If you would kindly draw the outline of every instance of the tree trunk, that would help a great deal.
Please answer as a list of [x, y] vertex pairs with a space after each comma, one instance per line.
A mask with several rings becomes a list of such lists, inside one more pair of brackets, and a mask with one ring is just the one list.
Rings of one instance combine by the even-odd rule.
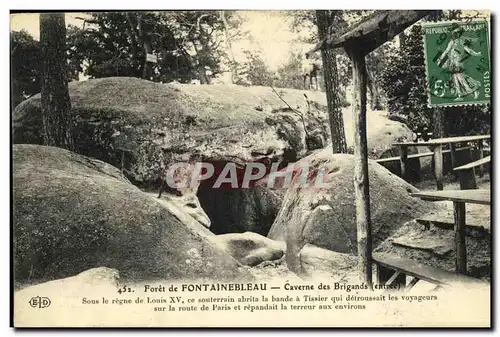
[[371, 107], [373, 111], [378, 111], [383, 110], [383, 107], [381, 102], [380, 91], [377, 86], [372, 72], [367, 68], [367, 72], [368, 88], [369, 90]]
[[238, 81], [237, 74], [237, 66], [235, 60], [234, 54], [233, 54], [231, 41], [229, 35], [229, 31], [227, 22], [224, 11], [220, 11], [220, 18], [223, 24], [223, 28], [226, 46], [226, 48], [228, 52], [229, 58], [232, 77], [231, 78], [232, 83], [234, 84]]
[[[336, 52], [332, 49], [322, 49], [321, 51], [324, 73], [324, 79], [325, 91], [327, 98], [331, 135], [333, 153], [347, 153], [347, 147], [341, 106], [338, 76], [336, 60]], [[316, 13], [319, 40], [322, 40], [328, 33], [328, 29], [333, 21], [330, 15], [330, 11], [324, 10], [317, 10]]]
[[433, 116], [433, 137], [431, 138], [441, 138], [446, 137], [447, 134], [446, 129], [446, 111], [443, 109], [436, 109]]
[[[132, 13], [127, 12], [126, 15], [128, 21], [131, 29], [131, 33], [135, 35], [137, 40], [143, 47], [145, 55], [144, 61], [142, 69], [142, 78], [147, 80], [151, 80], [153, 72], [152, 67], [152, 63], [147, 61], [147, 54], [152, 54], [152, 47], [148, 36], [144, 29], [141, 14], [136, 14], [135, 18], [137, 22], [135, 23], [133, 19]], [[136, 30], [135, 26], [137, 28], [137, 32]]]
[[152, 54], [152, 47], [149, 38], [143, 28], [143, 25], [141, 15], [137, 15], [137, 19], [138, 35], [143, 45], [144, 51], [146, 55], [145, 56], [143, 71], [142, 75], [143, 79], [151, 80], [152, 78], [153, 72], [152, 67], [152, 63], [147, 61], [147, 56], [148, 54]]
[[137, 35], [135, 27], [130, 17], [130, 13], [126, 13], [127, 20], [129, 24], [130, 29], [128, 30], [128, 34], [131, 40], [131, 55], [132, 63], [134, 67], [134, 70], [141, 69], [139, 56], [137, 50]]
[[210, 76], [207, 75], [207, 71], [205, 67], [206, 66], [200, 65], [197, 67], [198, 71], [198, 75], [200, 82], [200, 84], [207, 85], [211, 84], [211, 80]]
[[54, 146], [73, 150], [74, 146], [73, 139], [73, 119], [71, 113], [71, 105], [68, 87], [67, 56], [66, 53], [66, 30], [64, 13], [45, 13], [40, 15], [40, 41], [42, 61], [41, 102], [42, 110], [43, 130], [44, 144], [50, 146]]

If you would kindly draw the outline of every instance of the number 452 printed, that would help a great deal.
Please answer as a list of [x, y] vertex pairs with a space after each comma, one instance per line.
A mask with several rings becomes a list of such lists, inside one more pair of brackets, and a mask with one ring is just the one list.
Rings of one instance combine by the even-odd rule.
[[471, 104], [485, 104], [490, 103], [492, 94], [490, 83], [491, 74], [490, 65], [490, 53], [488, 21], [484, 20], [469, 21], [429, 23], [423, 25], [424, 37], [424, 47], [428, 84], [429, 106], [453, 106]]

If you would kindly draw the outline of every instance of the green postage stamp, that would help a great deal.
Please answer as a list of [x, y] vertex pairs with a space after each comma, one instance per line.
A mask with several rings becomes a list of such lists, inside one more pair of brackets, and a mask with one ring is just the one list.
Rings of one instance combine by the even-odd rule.
[[491, 89], [490, 51], [489, 40], [489, 23], [485, 20], [429, 23], [422, 25], [424, 36], [424, 46], [429, 102], [429, 106], [452, 106], [472, 104], [485, 104], [490, 103], [492, 94]]

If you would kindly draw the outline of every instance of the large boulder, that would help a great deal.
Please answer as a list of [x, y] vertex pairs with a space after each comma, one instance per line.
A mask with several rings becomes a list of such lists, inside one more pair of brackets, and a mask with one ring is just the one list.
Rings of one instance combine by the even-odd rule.
[[[163, 166], [170, 163], [194, 159], [232, 161], [243, 163], [268, 157], [277, 158], [286, 153], [293, 159], [304, 155], [307, 151], [305, 130], [301, 119], [294, 110], [288, 108], [271, 88], [218, 85], [197, 86], [177, 84], [162, 84], [135, 78], [117, 77], [69, 83], [69, 90], [76, 127], [75, 152], [102, 160], [122, 169], [128, 177], [135, 181], [149, 183], [157, 179]], [[41, 97], [38, 93], [15, 108], [13, 119], [13, 143], [42, 143]], [[293, 107], [299, 107], [305, 118], [305, 126], [311, 131], [322, 127], [328, 118], [324, 112], [313, 107], [308, 113], [304, 108], [306, 101], [299, 90], [283, 90], [278, 93]], [[330, 135], [324, 127], [323, 139]]]
[[[400, 157], [400, 152], [399, 148], [392, 145], [397, 142], [414, 142], [414, 134], [407, 125], [397, 121], [390, 120], [387, 112], [381, 111], [369, 111], [367, 114], [367, 135], [368, 157], [371, 159], [378, 159], [392, 157]], [[349, 124], [345, 126], [347, 143], [350, 153], [353, 153], [354, 141], [354, 125], [352, 117], [352, 110], [348, 110], [344, 112], [344, 118]], [[408, 167], [407, 180], [411, 182], [417, 182], [421, 180], [421, 160], [417, 158], [409, 160]], [[394, 161], [381, 164], [396, 175], [401, 176], [400, 161]], [[408, 154], [418, 154], [419, 148], [413, 146], [408, 149]]]
[[[326, 110], [321, 106], [308, 104], [301, 90], [281, 89], [275, 93], [270, 87], [245, 87], [233, 85], [203, 85], [161, 84], [134, 78], [119, 77], [99, 79], [69, 83], [69, 90], [76, 127], [75, 152], [107, 162], [121, 169], [133, 183], [145, 188], [157, 188], [164, 174], [164, 168], [175, 162], [203, 161], [213, 163], [237, 163], [241, 166], [253, 161], [286, 162], [294, 161], [304, 156], [309, 150], [325, 146], [329, 135]], [[216, 218], [212, 227], [217, 233], [252, 230], [266, 235], [279, 208], [271, 210], [271, 220], [259, 221], [270, 216], [261, 212], [260, 203], [269, 205], [270, 201], [247, 202], [258, 199], [265, 192], [253, 191], [238, 192], [237, 198], [230, 193], [215, 193], [200, 202], [211, 218]], [[15, 108], [13, 119], [13, 143], [42, 144], [42, 128], [40, 98], [38, 93]], [[245, 207], [249, 220], [243, 224], [239, 210]], [[212, 205], [213, 200], [219, 205], [229, 205], [227, 212], [221, 213], [219, 208]], [[230, 224], [240, 224], [237, 229], [232, 229]]]
[[[131, 182], [144, 188], [155, 189], [164, 177], [164, 168], [175, 162], [203, 161], [217, 164], [236, 163], [241, 167], [250, 162], [263, 162], [288, 164], [304, 157], [312, 150], [323, 148], [328, 143], [330, 136], [326, 98], [323, 92], [308, 91], [305, 98], [303, 90], [269, 88], [260, 86], [160, 84], [135, 78], [117, 77], [69, 83], [69, 89], [76, 126], [75, 152], [107, 162], [119, 168]], [[280, 207], [282, 196], [271, 191], [256, 189], [233, 191], [207, 190], [206, 185], [198, 191], [199, 202], [211, 219], [212, 229], [215, 233], [242, 232], [251, 231], [266, 235]], [[369, 127], [367, 131], [370, 158], [379, 158], [396, 141], [402, 141], [411, 139], [411, 132], [404, 124], [390, 120], [381, 112], [370, 112], [367, 117]], [[13, 143], [42, 144], [41, 98], [38, 94], [16, 106], [13, 117]], [[353, 140], [353, 121], [351, 109], [346, 107], [343, 112], [348, 147], [352, 152]]]
[[172, 207], [173, 211], [163, 205], [168, 200], [158, 200], [144, 193], [132, 184], [115, 168], [108, 164], [58, 148], [33, 145], [13, 145], [13, 217], [14, 273], [16, 282], [50, 280], [76, 274], [91, 268], [103, 266], [119, 270], [123, 279], [209, 279], [226, 280], [249, 276], [242, 266], [208, 239], [212, 233], [179, 207]]
[[21, 296], [26, 298], [27, 302], [33, 297], [38, 296], [42, 293], [45, 297], [49, 297], [47, 291], [45, 290], [52, 289], [60, 294], [63, 293], [66, 295], [78, 295], [85, 294], [85, 291], [94, 291], [100, 288], [117, 289], [119, 285], [120, 274], [118, 270], [105, 267], [96, 267], [81, 272], [81, 273], [67, 277], [33, 285], [26, 284], [15, 290], [16, 297]]
[[[35, 284], [25, 284], [15, 290], [13, 294], [13, 318], [15, 327], [42, 327], [81, 326], [92, 326], [107, 321], [107, 312], [114, 312], [102, 304], [104, 296], [112, 301], [118, 294], [117, 290], [124, 286], [141, 289], [130, 283], [121, 284], [118, 270], [105, 267], [95, 267], [67, 277]], [[89, 305], [93, 305], [93, 315], [83, 314], [85, 308], [90, 309]], [[42, 305], [43, 310], [33, 308], [31, 305]], [[32, 310], [36, 310], [40, 313], [33, 316]], [[97, 314], [94, 310], [105, 309]], [[40, 302], [32, 303], [37, 298]], [[69, 322], [70, 317], [76, 320]]]
[[[380, 111], [369, 111], [367, 114], [367, 137], [368, 155], [370, 159], [381, 159], [385, 152], [392, 150], [394, 142], [412, 142], [414, 136], [412, 131], [405, 124], [395, 121], [389, 119], [386, 112]], [[354, 144], [354, 116], [351, 108], [344, 108], [343, 112], [345, 127], [346, 141], [349, 152], [353, 152]]]
[[300, 251], [297, 260], [300, 264], [300, 273], [303, 278], [307, 278], [314, 279], [328, 277], [343, 276], [347, 274], [356, 274], [355, 268], [357, 260], [356, 257], [351, 254], [335, 252], [330, 250], [324, 249], [311, 244], [306, 244]]
[[254, 266], [266, 261], [271, 261], [278, 260], [284, 256], [284, 246], [283, 242], [275, 241], [256, 233], [248, 232], [243, 233], [235, 233], [216, 235], [213, 240], [223, 249], [240, 262], [245, 265]]
[[[392, 144], [396, 142], [410, 142], [414, 140], [414, 134], [406, 124], [400, 121], [391, 120], [388, 111], [373, 111], [368, 109], [366, 116], [367, 120], [367, 137], [368, 155], [370, 159], [381, 159], [385, 152], [393, 148]], [[354, 148], [354, 119], [352, 106], [342, 108], [344, 127], [348, 152], [352, 153]], [[315, 107], [322, 109], [326, 109], [327, 104], [326, 100], [326, 96], [323, 92], [315, 91], [306, 92], [309, 99]], [[351, 96], [352, 88], [348, 88], [348, 100]]]
[[[346, 154], [337, 154], [333, 155], [327, 150], [321, 150], [312, 155], [301, 160], [298, 164], [310, 166], [310, 177], [318, 176], [319, 170], [323, 170], [325, 176], [324, 180], [332, 186], [327, 188], [314, 187], [302, 188], [297, 185], [297, 175], [292, 186], [288, 189], [281, 209], [268, 235], [269, 239], [285, 241], [287, 245], [286, 257], [289, 268], [296, 273], [301, 273], [300, 253], [303, 247], [308, 244], [341, 253], [357, 254], [357, 245], [356, 210], [353, 178], [354, 166], [354, 159], [352, 155]], [[370, 203], [373, 239], [375, 245], [385, 239], [406, 222], [434, 208], [432, 204], [410, 196], [409, 194], [418, 190], [372, 160], [369, 160]]]

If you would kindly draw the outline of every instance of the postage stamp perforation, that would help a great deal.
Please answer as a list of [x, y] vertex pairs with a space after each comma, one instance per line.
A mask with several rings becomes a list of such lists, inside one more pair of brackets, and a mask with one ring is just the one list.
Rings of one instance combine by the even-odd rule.
[[[424, 28], [425, 30], [426, 24], [422, 22], [422, 43], [424, 47], [424, 57], [425, 77], [425, 83], [429, 83], [430, 79], [429, 72], [429, 70], [427, 66], [428, 62], [427, 51], [426, 38]], [[431, 89], [427, 86], [426, 88], [427, 92], [427, 106], [432, 109], [430, 90]], [[428, 23], [429, 27], [430, 26], [436, 22], [431, 22], [433, 23]]]

